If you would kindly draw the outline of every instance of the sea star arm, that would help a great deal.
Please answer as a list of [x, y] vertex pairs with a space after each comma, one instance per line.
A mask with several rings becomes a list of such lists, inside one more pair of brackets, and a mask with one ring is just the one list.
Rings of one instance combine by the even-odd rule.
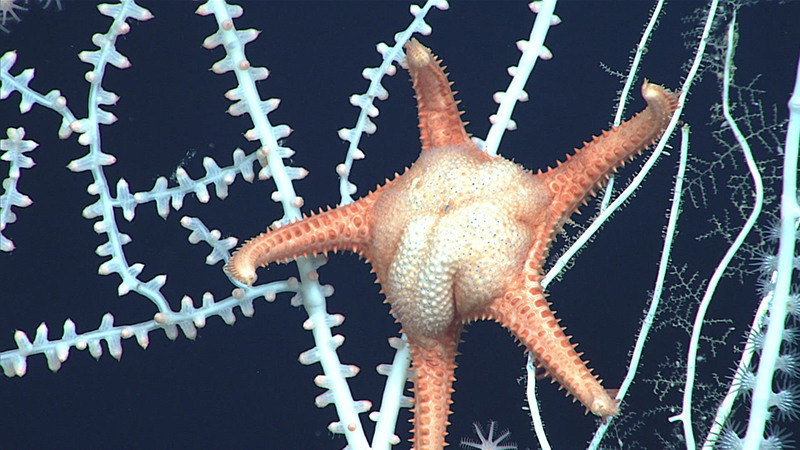
[[421, 44], [416, 39], [412, 39], [405, 45], [406, 53], [406, 61], [412, 80], [418, 107], [419, 125], [423, 151], [433, 147], [445, 147], [451, 145], [462, 145], [473, 146], [463, 123], [460, 118], [462, 112], [458, 110], [459, 102], [454, 99], [454, 93], [439, 60], [433, 55], [429, 49]]
[[408, 340], [411, 350], [414, 372], [414, 424], [412, 440], [414, 449], [441, 449], [445, 445], [446, 429], [449, 424], [448, 417], [450, 413], [451, 395], [453, 391], [452, 384], [454, 380], [455, 358], [458, 354], [457, 349], [463, 327], [459, 324], [453, 324], [443, 336], [437, 338], [409, 335]]
[[533, 354], [538, 368], [542, 369], [571, 394], [574, 400], [578, 400], [590, 411], [605, 421], [610, 416], [616, 416], [619, 412], [617, 403], [581, 358], [582, 353], [577, 353], [574, 349], [578, 344], [570, 344], [570, 337], [565, 335], [546, 299], [539, 281], [541, 277], [535, 265], [529, 262], [524, 269], [524, 284], [518, 288], [507, 292], [503, 298], [496, 299], [488, 308], [488, 316], [501, 324], [513, 334]]
[[313, 215], [305, 219], [274, 230], [267, 231], [248, 241], [233, 254], [225, 267], [225, 271], [234, 278], [249, 285], [253, 284], [257, 278], [255, 268], [266, 266], [272, 262], [286, 262], [301, 256], [314, 255], [331, 251], [345, 250], [357, 253], [370, 259], [370, 253], [368, 249], [370, 242], [371, 218], [369, 213], [377, 198], [377, 194], [373, 193], [358, 201]]
[[568, 155], [565, 162], [537, 176], [548, 181], [547, 186], [555, 196], [550, 207], [550, 216], [554, 221], [554, 231], [558, 230], [572, 213], [604, 184], [612, 173], [618, 168], [638, 155], [658, 138], [669, 123], [672, 114], [678, 107], [679, 95], [662, 87], [645, 81], [642, 86], [641, 92], [648, 104], [647, 108], [629, 120], [609, 131], [603, 131], [602, 136], [596, 137], [573, 155]]

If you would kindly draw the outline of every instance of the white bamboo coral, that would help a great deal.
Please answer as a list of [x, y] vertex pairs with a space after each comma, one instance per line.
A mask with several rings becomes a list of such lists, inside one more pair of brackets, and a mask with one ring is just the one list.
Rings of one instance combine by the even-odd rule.
[[[419, 150], [406, 77], [383, 78], [378, 86], [391, 92], [378, 117], [370, 100], [385, 96], [358, 77], [364, 66], [378, 67], [384, 56], [370, 53], [376, 42], [390, 41], [392, 33], [417, 20], [422, 7], [409, 17], [407, 6], [395, 3], [352, 9], [331, 4], [305, 8], [268, 2], [244, 3], [244, 14], [223, 6], [232, 19], [230, 32], [248, 41], [259, 32], [236, 32], [237, 27], [260, 29], [260, 35], [250, 45], [225, 44], [224, 31], [206, 43], [222, 45], [211, 51], [199, 47], [214, 28], [209, 19], [188, 17], [187, 4], [156, 4], [148, 17], [130, 4], [128, 26], [66, 2], [63, 12], [30, 7], [20, 12], [21, 22], [7, 24], [12, 34], [0, 34], [0, 128], [13, 130], [3, 141], [3, 190], [0, 192], [0, 328], [17, 342], [8, 341], [0, 360], [8, 376], [29, 372], [21, 379], [5, 380], [3, 445], [90, 441], [155, 446], [149, 437], [159, 435], [159, 445], [251, 446], [254, 440], [274, 447], [343, 447], [343, 439], [330, 442], [325, 426], [347, 431], [355, 419], [313, 409], [313, 396], [327, 403], [326, 390], [317, 390], [310, 381], [318, 373], [293, 361], [305, 349], [308, 363], [316, 360], [316, 346], [301, 329], [303, 318], [283, 302], [283, 292], [292, 292], [294, 304], [308, 306], [333, 294], [333, 287], [320, 285], [319, 298], [283, 267], [265, 274], [265, 280], [276, 280], [230, 296], [219, 262], [224, 261], [236, 241], [231, 235], [255, 235], [261, 223], [291, 220], [270, 198], [291, 209], [339, 202], [347, 193], [355, 197], [410, 162]], [[667, 268], [662, 313], [656, 315], [639, 375], [603, 445], [675, 447], [667, 418], [680, 412], [676, 390], [683, 385], [687, 337], [684, 313], [693, 314], [695, 295], [752, 202], [736, 161], [737, 149], [714, 138], [718, 53], [702, 62], [703, 82], [692, 88], [686, 121], [693, 125], [683, 209], [671, 264]], [[613, 10], [562, 2], [555, 11], [564, 21], [547, 37], [554, 58], [535, 71], [525, 90], [531, 101], [513, 110], [518, 131], [506, 134], [499, 152], [532, 167], [557, 156], [575, 137], [601, 130], [612, 115], [615, 84], [598, 66], [624, 72], [629, 49], [641, 31], [629, 24], [646, 22], [648, 5], [628, 4]], [[583, 343], [608, 382], [619, 379], [651, 286], [672, 169], [672, 161], [656, 165], [629, 206], [586, 245], [562, 280], [594, 296], [598, 304], [586, 305], [590, 297], [558, 309], [582, 335], [597, 327], [597, 335]], [[776, 150], [782, 154], [789, 83], [779, 84], [795, 73], [797, 30], [791, 21], [797, 5], [756, 5], [743, 14], [732, 113], [752, 147], [765, 180], [765, 212], [777, 212]], [[432, 27], [431, 45], [451, 66], [475, 136], [485, 136], [491, 111], [480, 105], [507, 85], [504, 68], [519, 58], [514, 42], [527, 36], [534, 18], [521, 4], [454, 4], [449, 12], [430, 12], [420, 30]], [[348, 338], [340, 350], [344, 361], [361, 365], [361, 373], [349, 380], [357, 398], [370, 400], [379, 436], [387, 446], [405, 438], [404, 424], [393, 429], [397, 418], [376, 411], [388, 400], [402, 401], [403, 373], [393, 373], [386, 364], [378, 370], [391, 376], [393, 389], [380, 401], [384, 379], [369, 367], [389, 362], [392, 354], [384, 339], [397, 336], [376, 289], [364, 292], [361, 264], [340, 273], [352, 263], [341, 257], [321, 268], [322, 260], [309, 261], [300, 273], [337, 287], [330, 307], [338, 314], [319, 312], [319, 322], [305, 322], [315, 333], [325, 324]], [[691, 424], [699, 437], [733, 369], [734, 349], [753, 317], [756, 278], [747, 265], [734, 265], [722, 279], [697, 347], [698, 369]], [[466, 346], [481, 339], [486, 350], [465, 352], [451, 432], [456, 438], [470, 434], [471, 421], [499, 420], [514, 433], [514, 440], [531, 447], [521, 389], [512, 382], [520, 372], [519, 352], [508, 353], [508, 361], [490, 360], [509, 344], [502, 336], [495, 347], [479, 328], [466, 335]], [[645, 66], [638, 73], [672, 86], [679, 85], [684, 5], [669, 4], [652, 39], [639, 47]], [[578, 407], [555, 413], [547, 397], [540, 401], [550, 440], [556, 446], [575, 447], [588, 439], [591, 422]], [[379, 129], [347, 151], [335, 131], [353, 124], [352, 102]], [[254, 84], [262, 94], [247, 107], [247, 81], [208, 73], [214, 61], [260, 80], [265, 71], [242, 66], [270, 66], [271, 76]], [[259, 125], [244, 124], [251, 116], [226, 119], [222, 112], [269, 111], [271, 123], [290, 123], [267, 133]], [[274, 159], [288, 165], [287, 182], [311, 175], [295, 185], [297, 192], [254, 181], [280, 173]], [[734, 446], [744, 435], [745, 414], [734, 414], [723, 435]], [[754, 42], [748, 23], [774, 24], [758, 33], [764, 43], [756, 54], [743, 43]], [[795, 418], [783, 413], [766, 429], [779, 439]], [[116, 357], [89, 363], [71, 348], [88, 349], [99, 358], [104, 346]], [[721, 8], [710, 42], [716, 46], [730, 11]], [[255, 319], [221, 330], [214, 316], [233, 324], [240, 310]], [[745, 241], [745, 261], [755, 250], [771, 253], [756, 237]], [[368, 158], [352, 167], [339, 167], [343, 155]], [[797, 383], [781, 374], [773, 393]], [[89, 74], [74, 55], [88, 48]], [[196, 339], [164, 343], [160, 328], [172, 339], [182, 334]], [[107, 260], [106, 278], [91, 276]], [[147, 352], [123, 341], [135, 336]], [[247, 60], [226, 53], [247, 49]], [[774, 283], [769, 276], [759, 285], [769, 291]], [[42, 368], [65, 368], [53, 377]], [[764, 75], [751, 84], [755, 67]], [[263, 296], [274, 305], [254, 305]], [[540, 385], [540, 397], [554, 390]], [[368, 436], [373, 425], [360, 420]], [[183, 208], [186, 218], [168, 212]], [[64, 170], [70, 160], [77, 174]], [[78, 217], [83, 209], [93, 222]]]

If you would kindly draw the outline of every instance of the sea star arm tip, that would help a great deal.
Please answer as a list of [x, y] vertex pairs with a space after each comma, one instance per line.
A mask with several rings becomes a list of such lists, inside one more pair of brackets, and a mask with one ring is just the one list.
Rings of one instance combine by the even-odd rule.
[[369, 212], [376, 199], [376, 195], [370, 195], [355, 202], [316, 214], [280, 228], [266, 232], [250, 240], [233, 253], [224, 270], [234, 279], [251, 286], [257, 279], [255, 271], [256, 267], [264, 267], [274, 262], [282, 262], [294, 259], [300, 256], [315, 255], [333, 250], [346, 249], [363, 256], [370, 256], [370, 239], [371, 219]]

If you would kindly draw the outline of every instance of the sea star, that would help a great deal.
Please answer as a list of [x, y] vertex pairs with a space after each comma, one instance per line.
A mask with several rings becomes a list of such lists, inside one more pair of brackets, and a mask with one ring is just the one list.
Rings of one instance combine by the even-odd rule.
[[604, 420], [619, 413], [617, 403], [583, 362], [550, 309], [541, 285], [542, 267], [552, 241], [567, 219], [617, 168], [640, 153], [662, 133], [678, 103], [678, 95], [645, 81], [641, 91], [649, 106], [636, 117], [591, 142], [555, 168], [535, 174], [499, 156], [494, 158], [476, 148], [465, 130], [447, 78], [439, 62], [428, 49], [414, 39], [406, 45], [406, 62], [416, 92], [422, 145], [421, 157], [402, 175], [355, 202], [326, 211], [253, 238], [234, 253], [225, 269], [232, 277], [250, 285], [256, 280], [256, 267], [330, 251], [346, 250], [360, 254], [370, 263], [411, 348], [414, 372], [414, 446], [418, 449], [441, 449], [445, 444], [457, 348], [464, 325], [478, 319], [493, 319], [511, 332], [533, 355], [540, 370], [554, 378], [590, 411]]

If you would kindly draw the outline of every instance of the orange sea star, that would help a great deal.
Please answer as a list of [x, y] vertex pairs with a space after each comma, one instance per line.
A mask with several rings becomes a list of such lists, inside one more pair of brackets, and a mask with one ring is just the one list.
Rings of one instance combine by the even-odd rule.
[[406, 46], [406, 62], [416, 91], [422, 146], [420, 158], [402, 175], [361, 199], [263, 234], [251, 240], [234, 253], [225, 269], [232, 277], [252, 285], [257, 267], [309, 255], [345, 249], [362, 255], [370, 263], [411, 347], [414, 372], [414, 446], [418, 449], [439, 449], [444, 447], [457, 348], [464, 325], [478, 319], [493, 319], [509, 330], [533, 355], [540, 370], [552, 376], [590, 411], [603, 419], [618, 414], [618, 405], [583, 362], [552, 313], [541, 286], [542, 267], [556, 233], [575, 210], [620, 166], [637, 155], [660, 135], [678, 104], [678, 95], [645, 81], [641, 91], [649, 106], [631, 120], [595, 139], [555, 168], [535, 174], [503, 158], [489, 156], [476, 148], [465, 130], [447, 77], [431, 51], [412, 39]]

